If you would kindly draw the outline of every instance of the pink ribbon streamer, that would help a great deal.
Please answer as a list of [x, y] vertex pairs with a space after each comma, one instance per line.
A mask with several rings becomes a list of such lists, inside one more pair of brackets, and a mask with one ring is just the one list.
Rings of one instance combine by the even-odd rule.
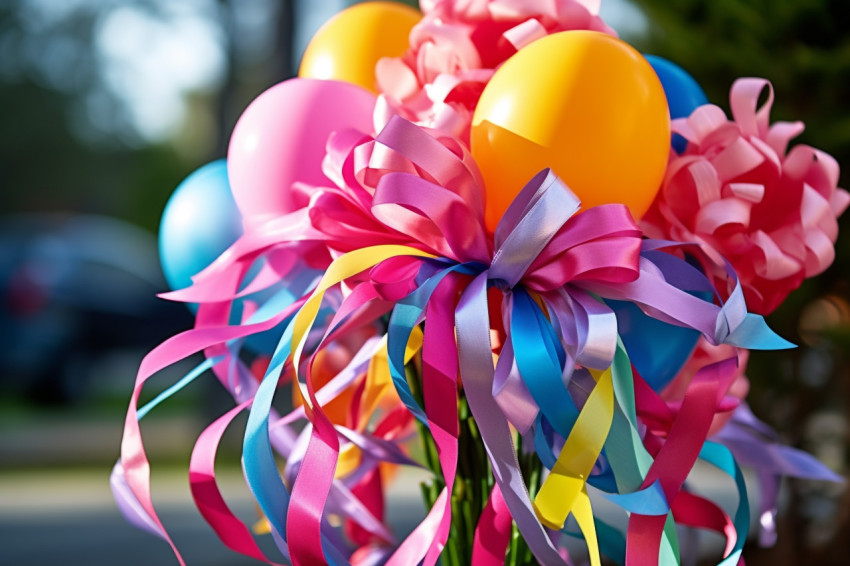
[[200, 436], [193, 450], [190, 465], [190, 485], [193, 498], [200, 512], [226, 546], [236, 552], [270, 564], [276, 564], [268, 559], [256, 544], [250, 531], [243, 522], [234, 515], [225, 502], [215, 480], [215, 460], [218, 446], [225, 431], [235, 417], [247, 407], [251, 402], [243, 402], [232, 409], [208, 426]]
[[512, 518], [500, 490], [499, 486], [495, 485], [480, 518], [475, 531], [472, 561], [476, 566], [499, 566], [504, 564], [506, 551], [510, 542]]
[[457, 283], [454, 276], [448, 275], [438, 286], [433, 300], [429, 302], [426, 312], [426, 329], [423, 353], [422, 382], [429, 427], [438, 450], [440, 464], [445, 486], [427, 517], [389, 559], [388, 566], [400, 566], [419, 563], [424, 559], [423, 565], [431, 565], [435, 563], [447, 540], [451, 523], [451, 496], [457, 471], [459, 429], [456, 400], [457, 396], [457, 353], [454, 338], [453, 316], [457, 293]]
[[[659, 427], [654, 435], [648, 433], [645, 442], [650, 452], [656, 452], [654, 462], [644, 480], [642, 489], [659, 480], [675, 516], [677, 510], [689, 520], [702, 526], [713, 527], [727, 535], [727, 552], [732, 549], [738, 535], [728, 527], [728, 516], [719, 521], [715, 509], [686, 495], [677, 505], [678, 498], [683, 495], [680, 490], [695, 462], [708, 435], [711, 423], [729, 385], [735, 377], [737, 362], [734, 358], [704, 367], [698, 372], [687, 392], [678, 411], [674, 412], [645, 384], [636, 388], [639, 414], [655, 414], [649, 421]], [[662, 533], [667, 516], [632, 514], [629, 521], [627, 543], [627, 563], [657, 562]], [[637, 384], [641, 385], [640, 377], [636, 377]]]
[[[309, 208], [268, 222], [247, 233], [196, 279], [192, 288], [171, 294], [172, 298], [201, 302], [196, 328], [171, 339], [152, 352], [142, 363], [125, 425], [122, 459], [130, 489], [158, 529], [162, 529], [150, 503], [149, 469], [136, 420], [136, 404], [146, 379], [165, 365], [199, 350], [225, 359], [215, 367], [220, 379], [242, 404], [203, 433], [193, 468], [202, 511], [221, 530], [231, 530], [227, 544], [253, 556], [255, 552], [214, 488], [214, 445], [227, 423], [251, 398], [257, 388], [226, 343], [278, 325], [304, 300], [264, 322], [228, 327], [231, 305], [254, 261], [269, 254], [281, 254], [269, 268], [284, 270], [291, 266], [285, 254], [303, 252], [309, 265], [322, 265], [332, 257], [373, 244], [399, 243], [435, 254], [440, 260], [392, 258], [343, 282], [343, 299], [329, 324], [308, 338], [308, 360], [294, 371], [308, 394], [303, 411], [310, 423], [298, 444], [288, 447], [286, 476], [293, 486], [285, 532], [293, 565], [323, 564], [328, 540], [324, 514], [329, 505], [359, 506], [368, 520], [360, 521], [362, 539], [370, 546], [390, 541], [381, 530], [373, 477], [367, 468], [348, 485], [352, 490], [333, 490], [341, 435], [365, 450], [373, 460], [402, 458], [389, 442], [333, 424], [321, 406], [326, 397], [314, 381], [315, 355], [333, 341], [379, 317], [420, 283], [419, 277], [458, 263], [479, 274], [470, 285], [466, 275], [447, 275], [425, 308], [426, 334], [423, 356], [425, 412], [436, 442], [446, 487], [425, 519], [388, 560], [389, 564], [435, 563], [452, 524], [450, 495], [456, 474], [458, 426], [455, 399], [459, 363], [469, 403], [490, 454], [497, 482], [475, 548], [477, 556], [492, 556], [503, 542], [506, 522], [513, 516], [537, 558], [548, 565], [565, 563], [535, 515], [513, 452], [511, 423], [526, 431], [535, 417], [527, 409], [535, 405], [513, 365], [510, 341], [493, 369], [487, 286], [496, 285], [502, 292], [502, 310], [495, 327], [510, 328], [511, 290], [518, 285], [538, 294], [550, 310], [553, 327], [566, 349], [568, 375], [576, 360], [595, 368], [610, 365], [617, 344], [610, 311], [588, 293], [637, 302], [662, 319], [696, 328], [719, 343], [749, 324], [739, 289], [722, 308], [681, 291], [688, 276], [665, 267], [674, 257], [658, 252], [669, 243], [645, 242], [623, 205], [597, 207], [574, 215], [579, 202], [549, 171], [543, 171], [522, 190], [490, 242], [482, 225], [481, 177], [465, 146], [450, 136], [394, 117], [377, 137], [342, 131], [330, 140], [325, 169], [337, 186], [316, 188]], [[720, 380], [697, 379], [677, 412], [666, 405], [645, 404], [660, 429], [670, 428], [665, 440], [647, 439], [658, 457], [642, 487], [659, 479], [670, 502], [674, 501], [722, 398]], [[630, 556], [657, 551], [664, 520], [634, 515], [632, 528], [645, 534], [629, 550]], [[736, 198], [756, 199], [760, 191], [744, 183], [735, 185]], [[372, 560], [385, 555], [373, 547], [361, 559]], [[817, 218], [824, 207], [813, 207], [806, 217]], [[492, 536], [495, 546], [486, 548], [484, 539]]]
[[[463, 234], [453, 235], [458, 217], [468, 219], [462, 230], [470, 233], [469, 221], [480, 226], [480, 200], [472, 189], [478, 179], [474, 166], [466, 165], [466, 148], [437, 133], [425, 131], [397, 118], [374, 140], [359, 138], [337, 169], [347, 186], [318, 192], [323, 206], [313, 217], [331, 247], [345, 252], [352, 243], [340, 238], [339, 222], [362, 227], [360, 244], [387, 242], [386, 238], [456, 260], [490, 264], [488, 278], [502, 283], [508, 289], [519, 283], [544, 292], [554, 291], [569, 283], [611, 296], [640, 302], [676, 323], [696, 327], [712, 339], [722, 342], [746, 321], [740, 297], [722, 308], [690, 295], [662, 278], [660, 264], [639, 255], [653, 250], [641, 244], [640, 233], [623, 208], [615, 205], [594, 208], [567, 220], [577, 206], [548, 202], [570, 193], [554, 186], [546, 171], [531, 181], [512, 205], [496, 233], [497, 252], [492, 256], [486, 243]], [[534, 524], [540, 529], [529, 502], [511, 482], [516, 479], [508, 457], [497, 456], [493, 466], [507, 466], [497, 477], [508, 506], [538, 556], [557, 556], [543, 530], [536, 539]], [[434, 550], [443, 538], [448, 518], [448, 494], [444, 493], [424, 521], [398, 550], [391, 561], [435, 560]], [[468, 380], [464, 383], [476, 420], [487, 424], [481, 426], [489, 448], [505, 441], [499, 423], [487, 421], [485, 406], [493, 400], [493, 381], [485, 379], [489, 402]], [[570, 316], [555, 315], [566, 338], [576, 338], [578, 350], [584, 351], [589, 330], [575, 326], [593, 311], [578, 290]], [[597, 352], [595, 363], [604, 365], [613, 350], [606, 338], [604, 347], [598, 342], [588, 349]], [[444, 427], [434, 425], [435, 438], [443, 445], [450, 441]], [[398, 202], [404, 203], [403, 215], [395, 217], [381, 207], [398, 207]], [[451, 484], [453, 462], [443, 462], [447, 483]], [[306, 455], [320, 454], [320, 446], [312, 441]], [[317, 513], [302, 516], [317, 525], [320, 518]], [[465, 362], [464, 376], [471, 375], [471, 362]], [[555, 294], [552, 304], [568, 304]], [[472, 330], [459, 328], [458, 340]], [[528, 251], [530, 239], [534, 241], [534, 254]], [[436, 423], [432, 410], [428, 414], [429, 422]], [[659, 285], [670, 292], [661, 294]], [[343, 150], [331, 153], [343, 157]], [[593, 315], [608, 314], [605, 309]], [[455, 195], [470, 195], [459, 200]]]

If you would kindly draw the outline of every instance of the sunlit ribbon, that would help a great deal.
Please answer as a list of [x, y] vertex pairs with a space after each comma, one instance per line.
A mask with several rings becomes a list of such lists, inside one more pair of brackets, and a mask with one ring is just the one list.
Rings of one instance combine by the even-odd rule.
[[[568, 514], [574, 513], [596, 564], [599, 560], [595, 520], [585, 484], [604, 447], [611, 453], [608, 459], [619, 494], [609, 494], [618, 505], [651, 521], [675, 560], [677, 546], [655, 478], [674, 486], [678, 480], [650, 474], [666, 465], [653, 461], [641, 444], [629, 383], [610, 310], [590, 294], [635, 302], [661, 320], [697, 328], [712, 340], [752, 347], [784, 345], [765, 330], [762, 319], [747, 315], [739, 284], [722, 307], [687, 294], [694, 283], [684, 261], [658, 251], [677, 244], [640, 241], [640, 233], [622, 205], [597, 207], [578, 214], [578, 200], [551, 172], [543, 170], [520, 192], [497, 229], [494, 253], [483, 234], [477, 172], [465, 148], [455, 141], [397, 119], [377, 138], [342, 134], [335, 178], [345, 186], [318, 191], [309, 214], [312, 228], [291, 233], [297, 241], [322, 241], [338, 256], [288, 326], [251, 403], [244, 444], [244, 474], [282, 549], [297, 564], [346, 563], [345, 552], [330, 539], [323, 515], [332, 490], [342, 435], [378, 455], [382, 445], [335, 426], [325, 415], [310, 369], [317, 351], [337, 336], [392, 309], [387, 347], [388, 368], [402, 402], [442, 440], [444, 480], [451, 486], [456, 438], [449, 418], [456, 419], [454, 402], [440, 404], [441, 392], [455, 380], [451, 363], [430, 376], [424, 409], [416, 402], [407, 385], [404, 368], [409, 341], [421, 319], [426, 318], [426, 345], [458, 345], [457, 359], [466, 396], [489, 455], [498, 488], [491, 496], [494, 532], [504, 532], [506, 508], [541, 564], [564, 563], [542, 523], [559, 529]], [[154, 517], [134, 407], [142, 384], [155, 370], [189, 352], [210, 349], [281, 323], [296, 306], [261, 321], [227, 329], [211, 324], [227, 320], [228, 306], [213, 302], [202, 308], [199, 327], [166, 343], [143, 362], [128, 418], [122, 462], [130, 467], [126, 482], [149, 517]], [[278, 471], [272, 449], [271, 405], [283, 368], [291, 364], [311, 427], [305, 428], [303, 448], [286, 463], [294, 478], [291, 496]], [[511, 423], [524, 431], [543, 418], [564, 440], [550, 476], [533, 506], [517, 464]], [[197, 293], [233, 298], [254, 257], [270, 247], [285, 230], [270, 222], [259, 234], [241, 239], [211, 271], [227, 281], [231, 291], [216, 290], [199, 279]], [[450, 525], [449, 486], [421, 524], [390, 559], [390, 563], [435, 562]], [[488, 289], [498, 288], [504, 297], [502, 326], [510, 330], [510, 340], [494, 369], [491, 343]], [[597, 381], [580, 411], [566, 387], [576, 361], [597, 370]], [[316, 335], [312, 330], [326, 292], [343, 283], [350, 291], [326, 328]], [[444, 311], [460, 294], [451, 335], [452, 319]], [[485, 531], [478, 532], [475, 552], [481, 555]], [[380, 282], [370, 279], [369, 270], [385, 270]], [[615, 540], [606, 529], [603, 539]]]
[[[677, 289], [658, 274], [659, 267], [646, 258], [647, 268], [641, 272], [635, 264], [641, 246], [637, 232], [631, 222], [617, 224], [612, 219], [620, 212], [619, 207], [599, 207], [576, 217], [577, 225], [559, 232], [578, 207], [577, 201], [545, 171], [532, 181], [517, 198], [497, 233], [497, 249], [484, 280], [508, 290], [525, 277], [532, 289], [546, 291], [556, 289], [569, 282], [594, 290], [608, 290], [623, 284], [637, 281], [642, 277], [647, 278], [633, 291], [618, 294], [628, 300], [638, 300], [663, 313], [670, 319], [696, 327], [715, 339], [725, 340], [747, 319], [745, 314], [728, 306], [721, 308], [688, 295], [671, 308], [665, 307], [660, 300], [664, 290]], [[374, 223], [378, 216], [390, 218], [377, 210], [381, 206], [392, 206], [398, 193], [408, 209], [433, 223], [428, 225], [415, 220], [406, 234], [419, 247], [449, 254], [456, 259], [469, 258], [474, 262], [469, 264], [447, 264], [442, 268], [436, 265], [432, 276], [397, 307], [391, 320], [389, 349], [390, 367], [401, 398], [424, 423], [429, 420], [425, 412], [412, 398], [406, 384], [399, 354], [407, 344], [405, 336], [418, 323], [433, 290], [451, 270], [476, 273], [486, 268], [480, 262], [482, 247], [474, 243], [472, 248], [463, 247], [464, 238], [455, 239], [460, 244], [444, 249], [439, 241], [428, 235], [429, 226], [439, 226], [448, 232], [447, 241], [451, 241], [451, 231], [456, 229], [457, 223], [444, 221], [451, 218], [445, 215], [452, 207], [440, 207], [440, 187], [430, 182], [422, 185], [418, 191], [404, 192], [408, 185], [413, 187], [422, 182], [410, 173], [385, 173], [390, 167], [383, 168], [375, 162], [376, 150], [372, 149], [367, 160], [369, 169], [378, 173], [375, 194], [378, 205], [371, 210], [361, 209], [362, 222]], [[536, 538], [532, 535], [530, 542], [536, 554], [555, 552], [533, 514], [527, 495], [524, 501], [515, 486], [511, 488], [506, 477], [497, 475], [497, 481], [503, 481], [502, 491], [509, 509], [525, 534], [534, 529], [545, 536]], [[403, 154], [408, 145], [397, 141], [395, 135], [416, 135], [425, 140], [418, 132], [396, 121], [397, 127], [382, 137], [372, 148], [385, 147], [391, 151], [379, 154], [386, 164], [385, 156]], [[554, 383], [553, 376], [559, 383], [565, 362], [557, 341], [551, 341], [544, 356], [555, 364], [544, 382]], [[562, 407], [546, 411], [567, 435], [572, 428], [574, 419], [563, 420], [564, 412], [571, 404], [566, 402]], [[544, 330], [551, 324], [547, 319], [538, 317], [528, 301], [520, 299], [517, 315], [522, 320], [524, 313], [531, 313]], [[614, 353], [614, 346], [598, 348], [599, 339], [616, 344], [616, 333], [594, 338], [594, 351]], [[512, 446], [510, 437], [500, 436], [498, 442], [488, 441], [484, 428], [497, 429], [500, 425], [494, 424], [496, 428], [485, 426], [481, 429], [490, 450], [495, 445]], [[523, 378], [530, 385], [529, 394], [537, 387], [536, 372], [528, 367]], [[469, 375], [475, 376], [463, 361], [464, 353], [461, 345], [461, 374], [466, 388]], [[462, 302], [457, 316], [458, 339], [463, 341], [468, 332], [461, 322]], [[559, 325], [567, 328], [567, 336], [575, 336], [574, 320], [560, 320]], [[481, 401], [473, 394], [468, 396], [476, 420], [482, 418], [475, 412]], [[514, 456], [504, 452], [493, 457], [510, 466]], [[489, 344], [489, 322], [486, 317], [476, 325], [474, 333], [487, 328]], [[329, 219], [333, 218], [333, 205], [322, 209]], [[597, 240], [603, 235], [613, 240], [606, 246]], [[694, 300], [699, 301], [700, 307], [695, 315], [688, 310], [695, 305]], [[397, 225], [389, 232], [397, 237], [403, 226]], [[490, 392], [488, 396], [492, 400], [493, 381], [485, 378]], [[329, 192], [326, 197], [340, 199], [343, 193]], [[539, 394], [535, 400], [543, 399], [543, 407], [548, 405], [545, 394]], [[733, 316], [726, 316], [719, 327], [717, 322], [728, 310]], [[558, 245], [547, 248], [547, 244], [554, 238]], [[660, 284], [662, 288], [649, 291], [647, 287]], [[531, 335], [550, 336], [546, 330], [542, 335], [539, 331]], [[578, 250], [582, 245], [588, 246], [583, 253]], [[593, 522], [582, 521], [589, 529]], [[604, 367], [605, 358], [596, 361]], [[429, 139], [436, 152], [440, 149]], [[741, 303], [734, 303], [733, 307], [740, 309]], [[397, 318], [407, 311], [403, 321]], [[630, 258], [624, 264], [619, 258]], [[524, 348], [521, 359], [527, 359]], [[415, 226], [426, 228], [424, 233]], [[311, 304], [310, 312], [318, 307]], [[405, 312], [404, 303], [410, 306]], [[486, 305], [486, 298], [479, 306]], [[575, 268], [575, 260], [581, 268]], [[590, 232], [586, 237], [583, 230]]]

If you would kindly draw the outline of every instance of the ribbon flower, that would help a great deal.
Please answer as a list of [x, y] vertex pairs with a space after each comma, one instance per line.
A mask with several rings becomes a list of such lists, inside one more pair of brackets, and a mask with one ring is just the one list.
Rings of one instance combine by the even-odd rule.
[[576, 0], [527, 0], [521, 3], [501, 0], [475, 0], [460, 2], [432, 0], [421, 3], [424, 18], [412, 29], [409, 49], [402, 57], [381, 59], [376, 68], [376, 78], [381, 94], [376, 115], [378, 124], [386, 124], [392, 115], [398, 115], [422, 125], [450, 132], [464, 142], [468, 142], [471, 118], [480, 94], [496, 68], [524, 46], [549, 34], [567, 30], [590, 30], [617, 35], [598, 15], [599, 2]]
[[[788, 151], [789, 141], [803, 131], [802, 123], [768, 123], [774, 92], [769, 81], [749, 78], [735, 81], [729, 94], [734, 121], [728, 120], [721, 109], [713, 105], [700, 106], [687, 119], [673, 120], [673, 131], [688, 140], [688, 146], [681, 156], [672, 154], [664, 184], [650, 212], [642, 221], [648, 235], [682, 241], [699, 242], [718, 266], [728, 259], [740, 277], [748, 304], [754, 313], [771, 313], [805, 278], [819, 274], [832, 263], [838, 230], [837, 217], [850, 205], [850, 194], [837, 186], [839, 170], [837, 162], [825, 152], [800, 144]], [[758, 98], [766, 88], [769, 93], [766, 101], [759, 109]], [[721, 266], [720, 277], [726, 277]]]

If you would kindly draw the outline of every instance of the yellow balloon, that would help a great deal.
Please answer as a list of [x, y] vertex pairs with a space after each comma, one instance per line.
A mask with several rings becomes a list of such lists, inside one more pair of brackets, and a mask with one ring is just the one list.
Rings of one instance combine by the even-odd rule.
[[420, 21], [422, 16], [418, 11], [406, 5], [393, 2], [364, 2], [350, 7], [338, 13], [321, 27], [311, 40], [302, 58], [298, 76], [304, 78], [330, 79], [348, 82], [376, 92], [375, 66], [380, 58], [395, 57], [403, 55], [409, 45], [409, 34], [414, 25]]
[[519, 51], [498, 69], [484, 90], [474, 113], [471, 132], [471, 152], [481, 170], [485, 182], [487, 227], [493, 231], [510, 203], [526, 183], [541, 169], [549, 167], [581, 198], [583, 209], [606, 203], [624, 203], [637, 220], [646, 212], [659, 188], [665, 173], [670, 145], [670, 124], [666, 98], [661, 83], [647, 60], [625, 42], [605, 34], [588, 31], [565, 31], [542, 38]]

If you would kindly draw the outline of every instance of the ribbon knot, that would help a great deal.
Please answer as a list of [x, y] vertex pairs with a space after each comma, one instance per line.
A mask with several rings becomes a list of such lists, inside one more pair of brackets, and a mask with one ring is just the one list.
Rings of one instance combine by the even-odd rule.
[[[507, 509], [540, 564], [566, 565], [543, 525], [559, 529], [572, 512], [587, 540], [592, 564], [599, 564], [595, 523], [585, 483], [616, 479], [623, 508], [663, 518], [669, 509], [663, 492], [646, 485], [650, 461], [638, 431], [629, 358], [618, 343], [616, 315], [600, 299], [628, 300], [663, 321], [700, 330], [709, 339], [745, 347], [777, 348], [788, 345], [767, 331], [762, 319], [747, 314], [740, 283], [727, 262], [727, 279], [736, 287], [722, 306], [688, 293], [714, 290], [704, 274], [665, 250], [683, 245], [643, 239], [624, 205], [606, 205], [582, 211], [575, 195], [547, 168], [536, 175], [520, 192], [498, 226], [493, 243], [483, 226], [481, 177], [463, 144], [398, 118], [375, 138], [350, 132], [332, 138], [326, 172], [336, 186], [316, 190], [307, 209], [267, 222], [232, 246], [195, 284], [192, 297], [208, 301], [199, 312], [198, 327], [163, 344], [142, 363], [125, 425], [121, 460], [126, 482], [157, 534], [165, 532], [152, 508], [147, 460], [140, 439], [136, 406], [144, 381], [173, 358], [200, 350], [227, 355], [207, 362], [223, 372], [223, 359], [237, 361], [227, 343], [290, 319], [259, 385], [249, 374], [243, 392], [227, 384], [245, 402], [223, 417], [204, 438], [219, 437], [224, 426], [251, 403], [243, 447], [245, 478], [286, 554], [290, 550], [293, 564], [346, 563], [327, 532], [323, 517], [347, 491], [333, 491], [341, 452], [340, 435], [364, 448], [364, 435], [339, 429], [323, 410], [329, 386], [319, 390], [313, 364], [332, 342], [392, 309], [386, 339], [386, 365], [402, 403], [432, 431], [446, 486], [426, 519], [389, 559], [388, 564], [435, 563], [451, 528], [451, 494], [458, 464], [458, 376], [489, 457], [496, 484], [492, 498]], [[311, 293], [270, 318], [252, 321], [268, 304], [239, 326], [227, 325], [231, 301], [240, 296], [240, 284], [255, 259], [296, 245], [322, 248], [315, 261], [333, 258]], [[286, 367], [304, 399], [303, 412], [312, 425], [303, 431], [304, 446], [282, 451], [293, 475], [291, 492], [280, 477], [272, 447], [283, 428], [271, 427], [272, 402]], [[553, 469], [533, 504], [526, 488], [513, 443], [517, 429], [524, 434], [533, 429], [536, 447]], [[233, 534], [227, 545], [260, 557], [247, 530], [236, 532], [217, 498], [204, 516], [224, 517], [221, 531]], [[405, 371], [413, 352], [422, 347], [422, 407], [412, 392]], [[349, 288], [329, 321], [316, 326], [325, 294], [344, 284]], [[203, 490], [215, 462], [193, 460], [194, 484]], [[491, 325], [490, 286], [505, 290], [501, 313]], [[386, 443], [372, 441], [375, 459], [406, 460]], [[510, 329], [494, 368], [492, 329]], [[360, 524], [382, 539], [389, 539], [376, 517]], [[577, 364], [594, 370], [583, 379], [570, 380]], [[604, 466], [593, 470], [606, 443], [610, 443]], [[664, 490], [671, 491], [672, 479], [662, 477]], [[285, 263], [268, 261], [276, 269]]]
[[529, 181], [511, 204], [496, 229], [495, 238], [496, 249], [489, 270], [488, 278], [492, 281], [502, 281], [507, 288], [514, 288], [526, 273], [533, 262], [564, 224], [580, 208], [580, 201], [550, 169], [544, 169]]
[[490, 265], [488, 278], [493, 282], [502, 281], [507, 288], [515, 288], [521, 281], [529, 289], [542, 292], [557, 289], [572, 281], [598, 279], [609, 282], [631, 281], [638, 278], [641, 241], [641, 232], [623, 205], [608, 205], [592, 208], [578, 214], [581, 205], [577, 196], [549, 169], [544, 169], [531, 179], [512, 202], [496, 229], [494, 237], [496, 250]]

